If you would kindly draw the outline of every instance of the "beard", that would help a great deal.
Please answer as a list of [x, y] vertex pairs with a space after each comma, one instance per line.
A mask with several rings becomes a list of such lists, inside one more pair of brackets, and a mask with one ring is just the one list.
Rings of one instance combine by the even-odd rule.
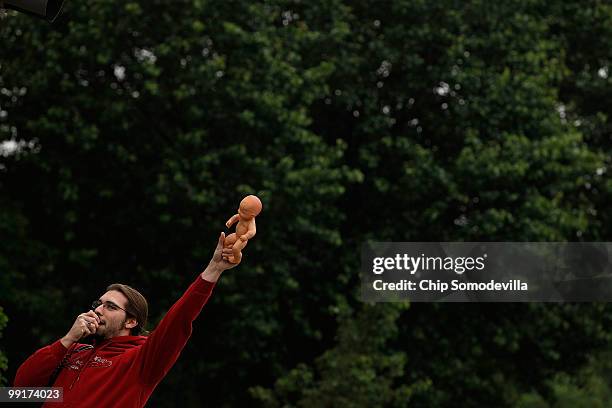
[[126, 319], [116, 321], [112, 321], [106, 320], [104, 325], [98, 327], [98, 329], [94, 335], [94, 339], [102, 341], [101, 340], [109, 339], [113, 337], [118, 336], [120, 332], [123, 328], [128, 318], [124, 318]]

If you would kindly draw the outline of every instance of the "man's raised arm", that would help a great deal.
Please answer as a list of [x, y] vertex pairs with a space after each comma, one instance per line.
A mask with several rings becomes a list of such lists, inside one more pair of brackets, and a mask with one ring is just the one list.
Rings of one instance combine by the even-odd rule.
[[224, 249], [223, 245], [225, 238], [225, 234], [221, 232], [213, 257], [205, 269], [191, 285], [183, 295], [170, 309], [149, 337], [139, 352], [136, 364], [140, 365], [142, 381], [147, 384], [155, 384], [162, 379], [175, 362], [190, 336], [192, 331], [192, 323], [197, 317], [210, 296], [214, 286], [223, 271], [237, 266], [223, 259], [223, 255], [231, 254], [231, 249]]

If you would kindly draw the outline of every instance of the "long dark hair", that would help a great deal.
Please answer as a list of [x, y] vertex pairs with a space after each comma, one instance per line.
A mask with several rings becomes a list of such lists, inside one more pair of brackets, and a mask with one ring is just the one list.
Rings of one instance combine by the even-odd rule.
[[121, 292], [128, 300], [126, 308], [127, 314], [136, 319], [138, 325], [131, 329], [130, 330], [130, 335], [146, 335], [150, 333], [145, 329], [146, 327], [148, 315], [148, 304], [144, 296], [137, 290], [127, 285], [118, 283], [114, 283], [107, 287], [107, 291], [115, 290]]

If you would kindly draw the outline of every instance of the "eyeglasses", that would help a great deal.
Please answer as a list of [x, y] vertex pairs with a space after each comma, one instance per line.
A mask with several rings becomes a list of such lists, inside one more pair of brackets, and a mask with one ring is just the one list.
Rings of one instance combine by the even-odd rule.
[[95, 300], [91, 305], [92, 310], [94, 310], [101, 305], [108, 310], [112, 311], [123, 310], [127, 314], [128, 312], [114, 303], [109, 301], [102, 302], [101, 300]]

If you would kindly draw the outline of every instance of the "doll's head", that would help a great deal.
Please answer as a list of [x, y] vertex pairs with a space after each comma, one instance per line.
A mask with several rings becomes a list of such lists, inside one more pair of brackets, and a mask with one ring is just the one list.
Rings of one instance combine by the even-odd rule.
[[250, 219], [257, 216], [261, 212], [262, 208], [262, 204], [259, 198], [253, 195], [249, 195], [242, 200], [239, 207], [238, 212], [241, 218]]

